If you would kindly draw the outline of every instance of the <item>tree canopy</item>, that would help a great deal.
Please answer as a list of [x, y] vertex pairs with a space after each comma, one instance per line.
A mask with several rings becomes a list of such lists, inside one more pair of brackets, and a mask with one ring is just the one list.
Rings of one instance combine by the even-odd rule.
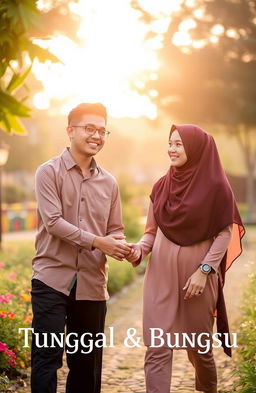
[[[228, 133], [237, 137], [246, 165], [248, 173], [247, 193], [250, 217], [253, 213], [254, 195], [254, 174], [256, 166], [256, 143], [255, 139], [256, 121], [256, 5], [256, 1], [248, 0], [194, 0], [193, 2], [183, 1], [179, 10], [170, 16], [170, 24], [164, 36], [162, 49], [158, 50], [161, 64], [157, 79], [148, 81], [145, 90], [155, 89], [158, 93], [155, 102], [160, 110], [174, 117], [179, 121], [185, 123], [209, 124], [216, 127], [220, 125]], [[141, 8], [137, 1], [133, 1], [133, 6], [141, 12], [142, 18], [148, 21], [154, 19]], [[179, 40], [182, 28], [187, 23], [187, 34], [183, 40]]]
[[[28, 95], [28, 86], [26, 86], [26, 80], [31, 70], [34, 58], [38, 58], [42, 62], [49, 60], [53, 62], [59, 61], [57, 57], [33, 42], [33, 38], [45, 38], [50, 35], [53, 31], [62, 29], [65, 25], [64, 21], [72, 19], [68, 13], [66, 0], [61, 0], [57, 2], [49, 2], [49, 10], [40, 12], [37, 8], [37, 0], [1, 0], [0, 7], [0, 126], [2, 130], [8, 133], [14, 132], [20, 134], [26, 134], [26, 130], [18, 118], [29, 117], [31, 109], [26, 105], [25, 101]], [[71, 22], [68, 31], [73, 32]]]

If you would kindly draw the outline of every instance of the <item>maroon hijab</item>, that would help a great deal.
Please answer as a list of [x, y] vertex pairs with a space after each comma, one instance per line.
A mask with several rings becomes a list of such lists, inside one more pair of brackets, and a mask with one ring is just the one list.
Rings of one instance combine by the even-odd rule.
[[182, 167], [171, 167], [165, 176], [160, 179], [154, 186], [152, 192], [151, 197], [154, 207], [154, 213], [157, 224], [168, 239], [179, 245], [188, 246], [214, 237], [223, 229], [234, 222], [238, 224], [242, 225], [241, 219], [237, 208], [231, 188], [221, 165], [218, 153], [213, 137], [198, 127], [193, 125], [172, 126], [169, 139], [174, 129], [177, 129], [181, 137], [188, 160]]
[[[150, 197], [152, 201], [155, 219], [163, 234], [171, 241], [182, 246], [189, 246], [214, 237], [227, 226], [233, 224], [232, 238], [227, 251], [220, 264], [221, 275], [220, 290], [217, 308], [219, 317], [217, 323], [219, 332], [228, 332], [228, 327], [222, 288], [224, 284], [225, 272], [242, 252], [241, 239], [245, 232], [235, 201], [232, 190], [222, 167], [219, 156], [213, 137], [196, 125], [173, 125], [170, 132], [169, 138], [174, 130], [177, 129], [182, 140], [188, 160], [182, 167], [170, 167], [166, 175], [161, 178], [155, 183]], [[225, 352], [230, 355], [229, 348], [225, 348]]]

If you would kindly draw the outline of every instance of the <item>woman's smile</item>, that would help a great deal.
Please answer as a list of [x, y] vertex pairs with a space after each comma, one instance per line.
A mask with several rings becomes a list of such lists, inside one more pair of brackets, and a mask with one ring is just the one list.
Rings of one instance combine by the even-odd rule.
[[187, 156], [180, 136], [177, 130], [174, 130], [171, 135], [169, 141], [169, 146], [168, 153], [170, 157], [171, 161], [171, 163], [175, 166], [179, 167], [185, 164], [187, 160]]

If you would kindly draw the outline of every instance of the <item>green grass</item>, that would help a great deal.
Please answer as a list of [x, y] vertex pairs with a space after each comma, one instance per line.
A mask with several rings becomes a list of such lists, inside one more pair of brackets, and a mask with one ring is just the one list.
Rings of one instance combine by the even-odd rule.
[[250, 279], [248, 287], [244, 294], [244, 299], [242, 309], [243, 316], [240, 325], [238, 334], [239, 340], [239, 347], [237, 365], [235, 374], [239, 376], [235, 386], [236, 388], [235, 392], [244, 393], [255, 393], [256, 381], [256, 328], [255, 330], [256, 322], [256, 273], [250, 274]]

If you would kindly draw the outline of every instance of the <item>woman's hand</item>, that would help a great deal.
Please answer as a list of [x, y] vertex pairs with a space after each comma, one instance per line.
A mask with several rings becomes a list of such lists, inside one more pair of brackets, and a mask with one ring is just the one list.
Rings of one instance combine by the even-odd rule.
[[185, 300], [189, 299], [196, 295], [201, 295], [205, 287], [207, 279], [207, 274], [202, 273], [200, 269], [198, 268], [189, 278], [186, 283], [183, 289], [184, 290], [186, 290], [186, 295], [185, 293], [184, 300]]
[[131, 250], [129, 254], [127, 255], [126, 256], [127, 261], [131, 262], [132, 263], [136, 262], [141, 256], [141, 247], [137, 244], [128, 244], [131, 246]]
[[122, 261], [126, 256], [130, 254], [131, 250], [131, 246], [126, 243], [124, 239], [125, 239], [125, 236], [116, 234], [112, 234], [104, 237], [96, 236], [93, 242], [93, 247], [100, 249], [103, 253], [116, 259]]

